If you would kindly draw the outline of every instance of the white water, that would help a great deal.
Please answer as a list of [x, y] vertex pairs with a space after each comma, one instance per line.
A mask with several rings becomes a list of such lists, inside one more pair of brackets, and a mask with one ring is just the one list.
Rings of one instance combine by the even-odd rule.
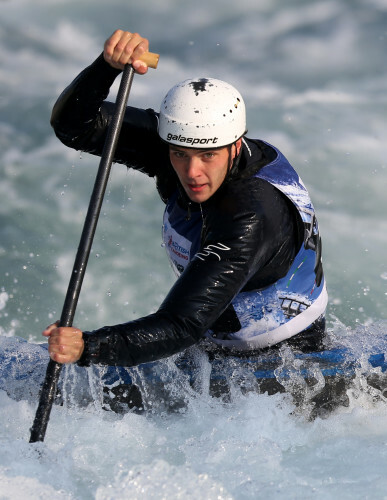
[[[57, 141], [48, 123], [52, 105], [63, 88], [100, 53], [104, 40], [116, 27], [127, 27], [149, 36], [152, 50], [161, 53], [159, 69], [135, 80], [130, 99], [133, 105], [157, 107], [162, 96], [176, 81], [197, 75], [225, 79], [239, 88], [248, 105], [249, 136], [265, 139], [280, 148], [299, 172], [314, 198], [323, 236], [324, 265], [330, 293], [329, 326], [332, 335], [350, 341], [363, 335], [361, 325], [366, 325], [368, 344], [386, 329], [387, 275], [386, 170], [386, 0], [276, 1], [223, 1], [184, 3], [151, 0], [135, 7], [127, 2], [22, 0], [1, 1], [0, 32], [0, 334], [41, 342], [40, 331], [60, 313], [93, 182], [99, 160], [67, 149]], [[286, 395], [242, 395], [237, 387], [230, 403], [225, 404], [202, 391], [186, 393], [187, 408], [177, 415], [154, 410], [144, 415], [119, 415], [101, 410], [97, 403], [87, 408], [54, 406], [44, 443], [32, 445], [27, 442], [36, 407], [35, 401], [15, 401], [0, 390], [0, 498], [110, 498], [322, 498], [384, 498], [387, 494], [386, 465], [386, 403], [380, 395], [367, 394], [358, 378], [350, 394], [350, 405], [311, 423]], [[152, 181], [116, 165], [113, 170], [75, 321], [83, 329], [129, 320], [155, 310], [174, 280], [160, 241], [161, 207]]]

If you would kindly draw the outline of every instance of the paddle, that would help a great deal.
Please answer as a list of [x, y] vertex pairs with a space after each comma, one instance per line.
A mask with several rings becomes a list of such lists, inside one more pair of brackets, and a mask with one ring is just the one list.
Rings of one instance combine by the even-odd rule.
[[[112, 121], [109, 127], [100, 162], [83, 229], [60, 319], [59, 326], [68, 327], [72, 326], [74, 316], [96, 228], [117, 143], [134, 75], [134, 71], [131, 65], [126, 65], [123, 72], [116, 100], [116, 106]], [[61, 370], [62, 364], [49, 360], [44, 382], [42, 386], [39, 403], [31, 430], [30, 443], [44, 440]], [[159, 59], [159, 55], [146, 52], [141, 58], [149, 67], [156, 68]]]

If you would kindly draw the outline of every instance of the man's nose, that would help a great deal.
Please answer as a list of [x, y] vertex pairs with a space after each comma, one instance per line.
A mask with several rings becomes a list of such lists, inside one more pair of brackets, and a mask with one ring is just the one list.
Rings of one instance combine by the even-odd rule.
[[197, 177], [199, 175], [200, 171], [201, 163], [200, 159], [193, 156], [188, 159], [187, 164], [187, 173], [188, 177], [193, 178]]

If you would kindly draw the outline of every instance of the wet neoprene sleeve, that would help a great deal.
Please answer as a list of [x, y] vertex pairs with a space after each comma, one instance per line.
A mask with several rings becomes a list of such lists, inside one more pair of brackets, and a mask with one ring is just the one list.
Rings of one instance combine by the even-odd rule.
[[[205, 218], [206, 232], [203, 244], [203, 252], [194, 258], [172, 288], [157, 312], [143, 318], [126, 323], [102, 328], [85, 337], [87, 348], [81, 363], [93, 360], [93, 362], [129, 366], [161, 358], [176, 353], [198, 341], [223, 312], [233, 298], [259, 269], [264, 268], [270, 258], [280, 265], [283, 260], [288, 260], [285, 249], [286, 245], [282, 235], [275, 234], [272, 224], [274, 218], [263, 215], [268, 210], [278, 210], [278, 204], [284, 203], [280, 196], [276, 200], [263, 194], [267, 190], [262, 188], [262, 182], [249, 182], [247, 186], [232, 185], [233, 203], [229, 205], [227, 192], [220, 200], [222, 206], [215, 211], [211, 209]], [[87, 344], [91, 341], [95, 345], [92, 349]], [[216, 247], [215, 253], [205, 251]], [[87, 360], [87, 354], [92, 350], [93, 354]], [[259, 206], [258, 213], [251, 208]], [[238, 198], [234, 194], [241, 188]], [[249, 187], [249, 195], [243, 190]], [[284, 238], [291, 238], [291, 233]], [[287, 218], [291, 228], [291, 221]], [[283, 215], [284, 211], [278, 211]]]
[[[93, 63], [79, 74], [74, 80], [62, 93], [53, 107], [51, 118], [51, 124], [57, 136], [63, 144], [77, 150], [101, 156], [105, 142], [108, 128], [114, 112], [114, 104], [105, 100], [114, 81], [120, 73], [105, 62], [101, 54]], [[155, 176], [160, 168], [160, 160], [164, 159], [168, 148], [159, 138], [157, 132], [158, 116], [152, 109], [145, 110], [129, 106], [124, 116], [120, 135], [115, 154], [115, 161], [140, 170], [150, 176]]]
[[[85, 350], [78, 364], [85, 365], [92, 363], [131, 366], [172, 355], [196, 343], [222, 314], [239, 291], [266, 286], [285, 275], [299, 247], [295, 217], [284, 196], [269, 183], [252, 175], [237, 175], [227, 182], [203, 205], [203, 226], [200, 252], [192, 260], [170, 291], [157, 312], [131, 322], [106, 327], [84, 334]], [[90, 67], [86, 68], [60, 96], [54, 108], [51, 122], [57, 135], [63, 143], [73, 148], [99, 155], [102, 151], [108, 125], [112, 114], [112, 106], [104, 101], [118, 71], [112, 70], [100, 56]], [[162, 180], [168, 160], [168, 151], [157, 136], [157, 114], [151, 110], [142, 110], [129, 107], [125, 115], [116, 160], [139, 169]], [[251, 141], [250, 148], [256, 147]]]

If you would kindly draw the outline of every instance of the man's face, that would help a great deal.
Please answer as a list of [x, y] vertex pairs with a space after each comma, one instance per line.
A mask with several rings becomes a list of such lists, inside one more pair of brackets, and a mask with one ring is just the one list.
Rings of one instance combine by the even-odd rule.
[[241, 146], [241, 139], [239, 139], [236, 144], [231, 146], [231, 148], [227, 147], [206, 150], [200, 149], [186, 148], [174, 145], [169, 146], [170, 161], [184, 189], [190, 200], [197, 203], [201, 203], [206, 201], [216, 192], [223, 182], [227, 174], [231, 155], [231, 162], [238, 153]]

